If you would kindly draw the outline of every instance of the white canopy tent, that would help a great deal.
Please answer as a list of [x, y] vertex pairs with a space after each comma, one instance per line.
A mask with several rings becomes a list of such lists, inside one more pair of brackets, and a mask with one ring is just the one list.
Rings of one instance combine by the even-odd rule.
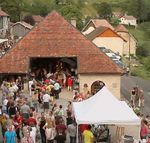
[[[81, 124], [98, 124], [117, 125], [122, 125], [126, 126], [131, 125], [135, 126], [134, 137], [139, 138], [140, 123], [141, 123], [140, 119], [126, 103], [127, 102], [121, 101], [120, 101], [112, 95], [110, 91], [105, 87], [102, 88], [102, 89], [93, 96], [88, 99], [85, 100], [80, 102], [73, 102], [73, 106], [75, 118], [78, 125]], [[130, 127], [128, 127], [129, 130], [126, 132], [129, 133], [130, 132]], [[78, 133], [78, 128], [77, 130], [77, 135]], [[77, 139], [77, 143], [78, 143], [78, 137]]]
[[109, 90], [105, 87], [102, 88], [102, 89], [93, 96], [88, 99], [81, 102], [73, 102], [73, 104], [74, 112], [77, 124], [107, 124], [126, 125], [140, 125], [140, 120], [130, 107], [124, 102], [121, 102], [111, 94]]
[[4, 42], [8, 41], [8, 39], [0, 39], [0, 44]]

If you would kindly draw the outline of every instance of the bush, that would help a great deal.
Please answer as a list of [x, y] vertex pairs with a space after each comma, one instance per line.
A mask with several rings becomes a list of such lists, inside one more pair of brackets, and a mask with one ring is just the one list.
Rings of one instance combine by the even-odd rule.
[[146, 59], [144, 63], [145, 67], [149, 72], [150, 70], [150, 56], [147, 58]]
[[149, 56], [149, 51], [147, 47], [147, 44], [145, 43], [141, 45], [137, 48], [136, 53], [138, 56], [147, 57]]
[[136, 67], [133, 69], [132, 70], [130, 74], [133, 76], [138, 76], [146, 79], [150, 78], [150, 76], [149, 71], [144, 67], [146, 66], [142, 66], [140, 67]]

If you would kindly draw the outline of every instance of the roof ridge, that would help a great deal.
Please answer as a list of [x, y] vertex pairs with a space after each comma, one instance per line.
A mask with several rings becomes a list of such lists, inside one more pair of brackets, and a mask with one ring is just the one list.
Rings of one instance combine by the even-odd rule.
[[[0, 61], [0, 69], [1, 69], [0, 73], [6, 72], [17, 72], [24, 73], [28, 72], [29, 63], [30, 57], [72, 57], [76, 56], [78, 59], [78, 73], [107, 73], [120, 74], [124, 71], [120, 68], [114, 63], [101, 51], [79, 31], [57, 12], [55, 11], [47, 15], [44, 20], [37, 25], [16, 44], [9, 53], [6, 54]], [[7, 65], [3, 64], [7, 62], [8, 63]], [[14, 64], [19, 65], [17, 66], [13, 66]], [[9, 71], [8, 68], [8, 64], [9, 66]], [[15, 57], [14, 59], [14, 55], [15, 53]]]

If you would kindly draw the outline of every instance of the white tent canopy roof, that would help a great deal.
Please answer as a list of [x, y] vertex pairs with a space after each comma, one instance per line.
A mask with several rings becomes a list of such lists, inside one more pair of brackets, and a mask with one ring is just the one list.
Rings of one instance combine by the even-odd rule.
[[74, 112], [77, 123], [78, 124], [111, 124], [130, 125], [140, 125], [140, 120], [130, 107], [124, 102], [121, 102], [111, 94], [109, 90], [105, 87], [102, 88], [102, 89], [93, 96], [81, 102], [73, 102], [73, 104]]
[[0, 43], [2, 43], [8, 41], [8, 39], [0, 39]]

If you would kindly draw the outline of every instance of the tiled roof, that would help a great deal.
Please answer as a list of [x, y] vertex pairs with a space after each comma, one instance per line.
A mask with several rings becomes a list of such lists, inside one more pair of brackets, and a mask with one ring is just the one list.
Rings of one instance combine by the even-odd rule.
[[9, 15], [0, 9], [0, 16], [9, 16]]
[[0, 73], [28, 73], [28, 71], [30, 63], [30, 57], [77, 57], [78, 61], [78, 72], [81, 73], [100, 73], [111, 74], [122, 74], [123, 72], [122, 70], [91, 42], [88, 40], [78, 31], [60, 15], [57, 12], [53, 11], [52, 13], [47, 16], [44, 20], [37, 25], [26, 35], [6, 54], [0, 59]]
[[113, 30], [107, 27], [101, 27], [101, 26], [97, 28], [93, 31], [87, 35], [86, 34], [87, 39], [88, 39], [92, 41], [94, 39], [98, 36], [105, 32], [108, 28], [109, 29], [114, 33], [116, 34], [114, 35], [116, 35], [122, 39], [122, 40], [127, 41], [125, 39], [118, 34]]
[[118, 25], [115, 29], [116, 32], [129, 32], [126, 28], [125, 26], [120, 24], [121, 25]]
[[90, 40], [93, 40], [94, 39], [99, 35], [106, 31], [108, 28], [106, 27], [101, 26], [95, 29], [95, 30], [85, 36]]
[[95, 26], [95, 28], [97, 28], [101, 26], [105, 27], [109, 27], [110, 29], [114, 30], [114, 27], [105, 19], [93, 19], [91, 20]]
[[42, 21], [43, 20], [45, 19], [41, 16], [39, 15], [32, 15], [32, 17], [36, 23], [38, 23]]
[[128, 20], [135, 20], [137, 19], [133, 16], [123, 15], [125, 16], [121, 16]]
[[21, 21], [14, 23], [12, 26], [19, 24], [20, 24], [29, 29], [32, 29], [33, 27], [33, 26], [23, 21]]

